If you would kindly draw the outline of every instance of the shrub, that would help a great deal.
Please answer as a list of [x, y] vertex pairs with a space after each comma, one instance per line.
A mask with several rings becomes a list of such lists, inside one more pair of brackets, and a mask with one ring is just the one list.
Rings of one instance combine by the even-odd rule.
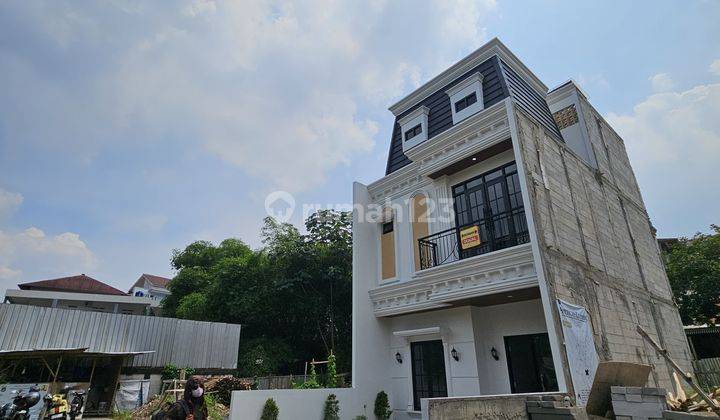
[[321, 386], [317, 379], [317, 375], [316, 372], [315, 367], [312, 363], [310, 366], [310, 376], [305, 382], [298, 384], [293, 382], [292, 387], [295, 389], [314, 389], [321, 388]]
[[334, 394], [330, 394], [327, 398], [325, 403], [325, 407], [323, 416], [323, 420], [340, 420], [340, 413], [339, 402]]
[[354, 420], [367, 420], [367, 417], [364, 415], [359, 415], [355, 417]]
[[336, 359], [335, 355], [331, 353], [328, 357], [327, 378], [326, 388], [336, 388], [338, 385], [337, 376], [336, 363]]
[[266, 400], [260, 419], [261, 420], [278, 420], [279, 410], [275, 401], [271, 398]]
[[250, 390], [252, 384], [248, 382], [232, 376], [227, 376], [218, 380], [213, 385], [211, 389], [206, 389], [206, 391], [211, 391], [216, 393], [218, 401], [229, 407], [232, 391], [239, 390]]
[[392, 414], [389, 403], [387, 394], [383, 391], [379, 391], [377, 395], [375, 401], [374, 409], [374, 413], [378, 420], [388, 420]]

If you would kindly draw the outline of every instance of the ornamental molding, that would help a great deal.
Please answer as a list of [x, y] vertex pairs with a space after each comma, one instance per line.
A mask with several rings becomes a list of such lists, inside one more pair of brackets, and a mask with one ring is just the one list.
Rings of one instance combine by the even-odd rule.
[[418, 173], [423, 176], [428, 175], [466, 157], [510, 138], [510, 126], [505, 103], [507, 99], [481, 111], [442, 133], [430, 139], [406, 152], [407, 157], [418, 165]]
[[418, 272], [410, 281], [375, 288], [369, 292], [375, 316], [382, 317], [452, 306], [453, 301], [538, 286], [538, 279], [533, 260], [530, 243], [521, 245], [458, 261]]
[[534, 88], [543, 98], [548, 90], [547, 86], [498, 39], [494, 38], [470, 54], [399, 101], [388, 108], [397, 117], [409, 109], [434, 93], [444, 88], [477, 66], [495, 56], [511, 68]]

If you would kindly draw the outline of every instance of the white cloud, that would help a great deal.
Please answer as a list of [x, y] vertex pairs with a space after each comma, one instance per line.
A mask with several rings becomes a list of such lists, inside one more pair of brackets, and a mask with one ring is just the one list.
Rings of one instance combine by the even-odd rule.
[[[21, 277], [25, 280], [34, 280], [44, 277], [55, 277], [92, 271], [97, 265], [97, 258], [76, 233], [67, 232], [52, 236], [48, 236], [41, 230], [35, 227], [31, 227], [15, 233], [0, 230], [0, 280], [16, 280]], [[8, 287], [12, 285], [4, 282], [3, 286]]]
[[665, 232], [664, 234], [691, 234], [696, 231], [705, 229], [711, 223], [717, 223], [717, 209], [720, 204], [720, 193], [714, 182], [718, 179], [717, 162], [720, 150], [720, 83], [695, 86], [687, 91], [658, 93], [653, 94], [635, 106], [632, 113], [625, 115], [610, 113], [606, 118], [624, 139], [629, 154], [649, 208], [660, 231], [667, 225], [682, 226], [686, 232]]
[[[486, 37], [481, 20], [496, 9], [495, 0], [450, 2], [434, 1], [418, 9], [413, 2], [343, 2], [315, 0], [301, 4], [260, 0], [221, 2], [194, 0], [180, 3], [175, 10], [148, 2], [112, 7], [80, 7], [71, 2], [52, 5], [61, 10], [49, 18], [45, 8], [30, 8], [38, 13], [25, 23], [52, 35], [48, 51], [38, 50], [43, 59], [27, 60], [25, 52], [0, 57], [0, 66], [8, 70], [12, 109], [0, 110], [7, 115], [7, 131], [21, 133], [24, 139], [61, 150], [70, 150], [90, 162], [106, 142], [163, 141], [197, 141], [209, 152], [278, 188], [299, 192], [322, 184], [329, 170], [349, 162], [357, 155], [372, 151], [378, 124], [369, 116], [443, 67], [480, 45]], [[50, 78], [44, 74], [52, 65], [36, 66], [36, 62], [56, 54], [94, 58], [89, 66], [65, 72], [55, 70]], [[60, 80], [56, 79], [82, 70], [84, 80]], [[44, 118], [41, 125], [27, 115]], [[404, 13], [413, 4], [413, 14]]]
[[720, 59], [717, 59], [713, 61], [710, 66], [710, 72], [718, 76], [720, 76]]
[[23, 196], [21, 194], [8, 191], [0, 188], [0, 220], [14, 213], [18, 207], [22, 204], [23, 200]]
[[665, 92], [669, 91], [673, 89], [675, 85], [673, 81], [667, 73], [659, 73], [649, 77], [653, 92]]

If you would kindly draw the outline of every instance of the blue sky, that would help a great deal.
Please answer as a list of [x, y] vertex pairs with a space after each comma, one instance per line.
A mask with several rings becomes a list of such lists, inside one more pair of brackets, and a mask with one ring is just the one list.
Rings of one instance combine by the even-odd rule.
[[22, 0], [0, 2], [0, 219], [0, 289], [37, 279], [84, 273], [125, 289], [143, 272], [170, 276], [170, 252], [200, 238], [215, 241], [236, 236], [257, 247], [265, 197], [277, 189], [291, 192], [299, 203], [348, 203], [352, 180], [368, 182], [383, 176], [392, 120], [387, 106], [496, 35], [551, 88], [572, 77], [581, 84], [591, 101], [625, 139], [652, 220], [661, 236], [690, 235], [720, 221], [720, 196], [716, 166], [720, 152], [720, 1], [635, 1], [591, 2], [561, 1], [397, 1], [337, 2], [314, 0], [300, 3], [263, 1], [94, 2]]

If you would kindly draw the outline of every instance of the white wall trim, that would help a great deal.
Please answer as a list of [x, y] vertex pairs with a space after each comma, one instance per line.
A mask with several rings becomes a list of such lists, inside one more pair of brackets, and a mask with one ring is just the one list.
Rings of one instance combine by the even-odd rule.
[[545, 276], [543, 259], [540, 251], [536, 226], [533, 215], [533, 207], [534, 203], [530, 198], [526, 177], [518, 130], [514, 112], [514, 101], [511, 97], [504, 100], [509, 120], [514, 153], [521, 187], [521, 191], [526, 210], [525, 213], [527, 221], [533, 260], [535, 265], [545, 319], [558, 383], [559, 392], [568, 392], [568, 386], [565, 379], [565, 368], [562, 356], [562, 340], [555, 326], [553, 310], [555, 306], [554, 302], [549, 295], [548, 281]]
[[[484, 109], [484, 101], [482, 85], [483, 78], [482, 73], [477, 72], [462, 81], [445, 92], [450, 97], [450, 104], [452, 115], [453, 125], [458, 124], [474, 114]], [[467, 96], [473, 94], [474, 92], [476, 96], [476, 102], [462, 110], [458, 111], [455, 104]]]

